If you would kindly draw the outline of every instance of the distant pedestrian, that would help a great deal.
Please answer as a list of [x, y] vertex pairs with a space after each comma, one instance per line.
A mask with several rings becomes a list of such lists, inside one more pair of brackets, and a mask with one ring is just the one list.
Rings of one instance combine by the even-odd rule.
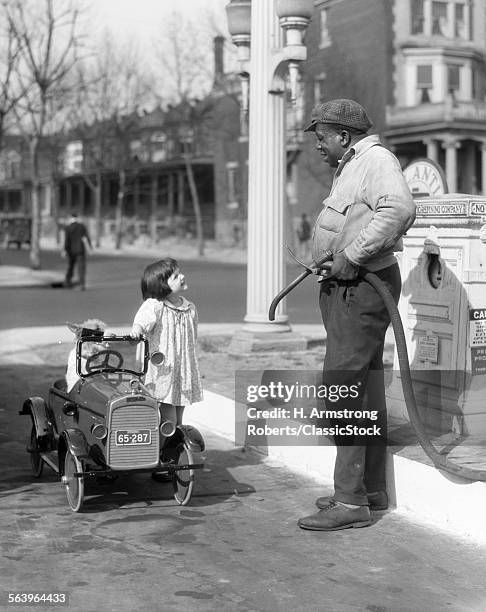
[[143, 274], [141, 284], [143, 302], [135, 315], [130, 336], [137, 338], [144, 334], [148, 340], [150, 354], [160, 351], [164, 356], [164, 361], [156, 364], [149, 362], [144, 384], [153, 397], [159, 401], [162, 418], [176, 426], [181, 425], [185, 405], [202, 401], [202, 387], [196, 352], [198, 316], [195, 305], [180, 294], [188, 288], [184, 276], [180, 271], [177, 261], [171, 258], [165, 258], [146, 267]]
[[68, 262], [65, 281], [65, 286], [69, 287], [73, 287], [72, 279], [75, 265], [76, 266], [79, 280], [78, 286], [80, 290], [85, 290], [86, 284], [86, 253], [92, 249], [92, 244], [85, 225], [79, 221], [76, 213], [72, 213], [69, 223], [65, 229], [64, 252]]
[[303, 213], [299, 224], [296, 231], [298, 240], [298, 249], [299, 257], [304, 260], [308, 258], [310, 254], [310, 246], [311, 230], [311, 226], [308, 220], [306, 213]]
[[240, 245], [242, 234], [241, 228], [239, 224], [235, 222], [232, 227], [232, 231], [233, 245], [234, 246], [236, 247]]

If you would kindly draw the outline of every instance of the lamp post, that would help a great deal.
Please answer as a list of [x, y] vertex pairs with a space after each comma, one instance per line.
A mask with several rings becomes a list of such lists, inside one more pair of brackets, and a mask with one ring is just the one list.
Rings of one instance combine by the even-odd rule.
[[306, 59], [306, 48], [303, 43], [303, 34], [310, 20], [313, 9], [313, 0], [257, 0], [252, 3], [248, 0], [232, 0], [227, 8], [229, 30], [238, 51], [243, 79], [250, 78], [249, 99], [249, 165], [248, 222], [247, 310], [243, 327], [233, 338], [231, 350], [245, 352], [281, 346], [294, 350], [305, 348], [305, 340], [291, 331], [284, 304], [278, 307], [274, 323], [268, 320], [268, 308], [273, 298], [285, 284], [284, 245], [284, 223], [286, 168], [286, 133], [285, 124], [286, 78], [288, 74], [291, 101], [297, 99], [298, 63]]

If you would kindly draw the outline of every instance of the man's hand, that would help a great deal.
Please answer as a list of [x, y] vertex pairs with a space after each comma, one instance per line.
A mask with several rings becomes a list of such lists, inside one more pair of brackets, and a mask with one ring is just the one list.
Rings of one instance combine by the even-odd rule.
[[332, 261], [324, 263], [322, 267], [323, 269], [328, 271], [327, 276], [335, 278], [339, 280], [354, 280], [358, 275], [359, 267], [353, 264], [345, 257], [344, 252], [335, 253]]

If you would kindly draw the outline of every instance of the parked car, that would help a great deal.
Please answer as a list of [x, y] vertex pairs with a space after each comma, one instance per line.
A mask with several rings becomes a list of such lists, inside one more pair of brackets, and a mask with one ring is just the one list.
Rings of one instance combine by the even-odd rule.
[[15, 244], [19, 250], [24, 243], [30, 245], [31, 241], [31, 231], [32, 221], [30, 216], [11, 213], [5, 213], [0, 215], [0, 244], [7, 248], [12, 244]]
[[31, 397], [25, 400], [20, 414], [30, 416], [32, 423], [28, 448], [34, 477], [41, 477], [45, 463], [61, 476], [71, 509], [76, 512], [81, 509], [84, 498], [85, 480], [101, 476], [109, 477], [117, 473], [148, 472], [157, 480], [171, 480], [176, 501], [182, 505], [188, 504], [193, 491], [195, 470], [204, 466], [193, 461], [193, 453], [204, 451], [204, 439], [197, 429], [188, 425], [177, 427], [162, 418], [158, 401], [152, 397], [142, 383], [142, 378], [147, 369], [149, 359], [161, 361], [164, 357], [159, 353], [149, 356], [148, 342], [144, 339], [134, 340], [128, 336], [106, 336], [94, 333], [81, 338], [76, 343], [76, 375], [74, 385], [68, 390], [66, 378], [56, 380], [50, 388], [47, 401], [41, 397]]

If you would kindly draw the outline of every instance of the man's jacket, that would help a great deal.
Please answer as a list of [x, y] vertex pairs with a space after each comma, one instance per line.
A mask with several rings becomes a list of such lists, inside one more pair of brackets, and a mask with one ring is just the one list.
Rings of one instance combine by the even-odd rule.
[[77, 255], [86, 253], [85, 252], [84, 238], [91, 247], [91, 242], [85, 226], [79, 222], [73, 222], [66, 227], [65, 232], [64, 250], [71, 255]]
[[396, 260], [393, 252], [403, 250], [401, 237], [415, 220], [415, 204], [396, 157], [382, 145], [376, 135], [370, 135], [359, 141], [347, 152], [336, 171], [330, 194], [323, 202], [324, 207], [317, 219], [313, 233], [313, 257], [315, 261], [322, 257], [326, 249], [336, 252], [344, 251], [347, 258], [355, 264], [364, 266], [372, 272], [393, 264]]

